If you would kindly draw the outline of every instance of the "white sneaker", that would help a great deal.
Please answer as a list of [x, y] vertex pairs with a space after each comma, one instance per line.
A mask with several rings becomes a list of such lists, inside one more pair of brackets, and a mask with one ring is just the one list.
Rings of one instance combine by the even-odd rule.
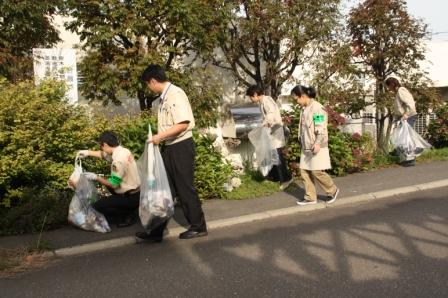
[[313, 201], [309, 201], [304, 199], [303, 200], [299, 200], [298, 199], [297, 204], [302, 206], [304, 205], [308, 205], [317, 204], [317, 200]]
[[327, 201], [326, 202], [327, 204], [331, 204], [332, 203], [336, 200], [340, 190], [341, 189], [337, 188], [335, 193], [331, 196], [328, 197], [331, 198]]

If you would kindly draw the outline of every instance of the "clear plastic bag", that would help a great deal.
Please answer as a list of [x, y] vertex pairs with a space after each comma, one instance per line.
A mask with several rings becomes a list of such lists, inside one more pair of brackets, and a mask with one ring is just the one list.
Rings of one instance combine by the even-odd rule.
[[391, 142], [396, 149], [397, 153], [399, 153], [400, 159], [402, 161], [412, 160], [423, 153], [424, 150], [431, 148], [431, 145], [422, 138], [412, 127], [408, 122], [404, 120], [399, 123], [394, 132], [391, 138]]
[[250, 141], [255, 148], [256, 158], [258, 169], [262, 174], [263, 176], [267, 176], [272, 167], [276, 165], [280, 164], [280, 161], [278, 153], [276, 149], [273, 145], [271, 139], [269, 135], [269, 129], [265, 127], [258, 127], [249, 132], [248, 137]]
[[72, 199], [69, 208], [68, 221], [74, 225], [84, 230], [105, 233], [110, 232], [110, 227], [104, 215], [95, 210], [89, 203], [91, 201], [96, 201], [97, 197], [97, 191], [93, 183], [86, 178], [85, 175], [81, 174], [75, 189], [75, 194]]
[[75, 159], [75, 163], [74, 170], [70, 176], [67, 182], [68, 186], [72, 189], [76, 189], [75, 188], [78, 182], [83, 171], [82, 166], [81, 158], [77, 157]]
[[[141, 183], [140, 190], [140, 194], [139, 217], [144, 228], [148, 230], [152, 230], [170, 218], [174, 215], [174, 204], [170, 189], [167, 175], [161, 155], [158, 146], [154, 146], [153, 143], [146, 143], [144, 151], [137, 163], [139, 171]], [[148, 137], [152, 138], [151, 130], [149, 127]]]

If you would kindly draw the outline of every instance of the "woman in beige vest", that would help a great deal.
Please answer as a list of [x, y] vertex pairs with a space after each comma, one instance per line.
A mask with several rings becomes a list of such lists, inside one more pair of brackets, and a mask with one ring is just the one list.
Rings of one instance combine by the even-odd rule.
[[301, 143], [301, 152], [300, 163], [301, 175], [304, 182], [305, 190], [305, 195], [303, 199], [296, 202], [300, 205], [317, 204], [317, 196], [314, 181], [318, 183], [326, 193], [329, 199], [325, 202], [330, 203], [335, 201], [338, 195], [339, 190], [331, 178], [324, 170], [331, 168], [328, 144], [328, 134], [327, 127], [328, 119], [327, 114], [322, 105], [314, 99], [316, 95], [314, 88], [298, 85], [292, 89], [291, 94], [293, 97], [302, 108], [300, 119], [298, 136]]

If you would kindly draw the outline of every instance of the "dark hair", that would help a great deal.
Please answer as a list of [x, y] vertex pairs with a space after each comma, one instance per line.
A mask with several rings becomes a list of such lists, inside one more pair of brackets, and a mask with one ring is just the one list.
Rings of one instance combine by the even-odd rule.
[[301, 96], [304, 94], [311, 98], [315, 98], [316, 96], [316, 92], [314, 88], [310, 86], [308, 87], [307, 87], [300, 85], [296, 85], [291, 91], [291, 95]]
[[250, 85], [246, 92], [247, 97], [248, 96], [254, 96], [256, 92], [257, 95], [263, 95], [264, 93], [262, 87], [258, 85]]
[[396, 88], [401, 87], [401, 85], [398, 79], [394, 77], [388, 77], [385, 81], [386, 86], [391, 87], [395, 89]]
[[160, 65], [154, 64], [150, 64], [144, 71], [141, 76], [141, 80], [145, 82], [152, 80], [150, 79], [154, 79], [159, 82], [165, 82], [167, 81], [167, 77], [165, 71]]
[[99, 144], [101, 144], [105, 143], [111, 147], [117, 147], [119, 144], [118, 138], [116, 134], [114, 132], [110, 131], [104, 131], [98, 138], [97, 140]]

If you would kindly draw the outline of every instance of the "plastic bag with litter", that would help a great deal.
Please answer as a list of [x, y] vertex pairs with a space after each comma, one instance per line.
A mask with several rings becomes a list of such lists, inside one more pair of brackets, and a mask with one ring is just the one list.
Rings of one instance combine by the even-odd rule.
[[[139, 171], [141, 183], [140, 190], [140, 194], [139, 217], [144, 228], [148, 230], [152, 230], [173, 216], [174, 212], [174, 204], [168, 180], [168, 178], [159, 148], [152, 143], [146, 143], [144, 151], [137, 163]], [[152, 138], [151, 129], [149, 125], [148, 139]]]
[[97, 191], [93, 183], [86, 178], [84, 174], [81, 174], [75, 189], [75, 194], [72, 199], [69, 208], [68, 221], [74, 225], [84, 230], [105, 233], [110, 232], [110, 227], [104, 215], [95, 210], [90, 204], [89, 202], [97, 200]]
[[405, 119], [404, 121], [400, 121], [398, 125], [394, 131], [391, 138], [391, 142], [396, 149], [399, 154], [401, 161], [413, 160], [418, 156], [422, 154], [424, 150], [429, 149], [432, 147], [429, 143], [424, 140], [412, 127]]
[[280, 161], [278, 153], [276, 149], [273, 145], [269, 133], [269, 129], [265, 127], [258, 127], [249, 132], [248, 137], [253, 146], [255, 147], [256, 161], [257, 162], [259, 171], [261, 172], [263, 176], [267, 176], [269, 172], [274, 165], [279, 165]]

